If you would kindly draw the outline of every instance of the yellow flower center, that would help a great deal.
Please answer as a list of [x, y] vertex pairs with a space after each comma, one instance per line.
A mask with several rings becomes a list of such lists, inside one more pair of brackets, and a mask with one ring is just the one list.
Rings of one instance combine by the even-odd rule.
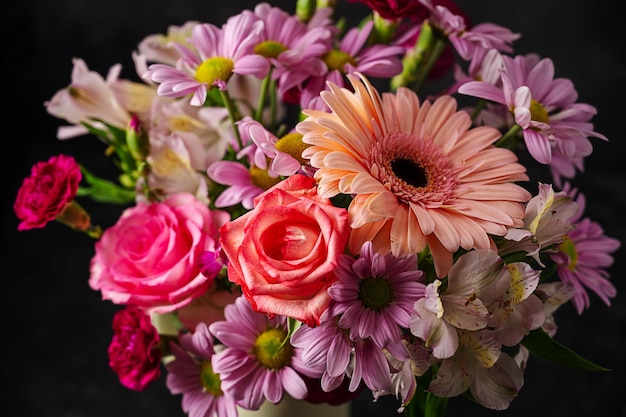
[[531, 120], [537, 121], [545, 123], [549, 123], [549, 116], [547, 111], [542, 104], [535, 100], [531, 99], [530, 109], [531, 113]]
[[281, 178], [275, 177], [271, 177], [268, 173], [267, 169], [262, 169], [255, 166], [252, 166], [249, 171], [250, 171], [251, 179], [253, 183], [264, 190], [267, 190], [279, 182]]
[[212, 57], [201, 63], [197, 68], [195, 76], [197, 80], [210, 86], [213, 86], [216, 81], [220, 80], [226, 82], [229, 80], [233, 73], [234, 64], [233, 61], [228, 58], [222, 57]]
[[254, 53], [263, 56], [267, 58], [275, 58], [279, 56], [283, 51], [287, 50], [286, 46], [280, 43], [280, 42], [268, 40], [260, 43], [256, 45], [254, 49]]
[[326, 64], [329, 70], [338, 70], [343, 72], [345, 65], [349, 63], [353, 66], [356, 66], [357, 64], [356, 60], [350, 55], [342, 51], [336, 50], [331, 50], [323, 56], [323, 60]]
[[259, 335], [256, 340], [253, 350], [254, 354], [261, 365], [268, 369], [279, 369], [287, 366], [290, 362], [293, 355], [293, 348], [288, 342], [283, 344], [288, 335], [286, 331], [275, 328], [270, 328]]
[[365, 279], [361, 280], [360, 284], [358, 297], [364, 307], [368, 308], [377, 312], [384, 310], [393, 300], [393, 295], [390, 284], [387, 279], [380, 277], [370, 277]]
[[203, 387], [203, 391], [207, 392], [214, 396], [219, 396], [223, 395], [223, 391], [221, 389], [221, 381], [219, 375], [214, 372], [210, 361], [203, 361], [200, 368], [200, 373], [201, 383]]
[[303, 142], [302, 139], [303, 135], [298, 133], [289, 133], [278, 140], [275, 145], [278, 151], [286, 153], [293, 157], [295, 159], [299, 161], [302, 166], [307, 163], [302, 157], [302, 153], [309, 145]]
[[573, 271], [576, 267], [578, 262], [578, 253], [575, 244], [569, 237], [565, 236], [563, 242], [559, 246], [559, 250], [564, 253], [568, 255], [570, 261], [568, 265], [568, 268]]

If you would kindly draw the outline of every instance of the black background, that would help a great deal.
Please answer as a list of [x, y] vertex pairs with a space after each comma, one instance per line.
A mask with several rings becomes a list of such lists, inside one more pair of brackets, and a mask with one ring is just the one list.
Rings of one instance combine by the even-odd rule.
[[[47, 228], [18, 233], [12, 206], [17, 190], [34, 163], [60, 153], [71, 154], [93, 171], [104, 176], [114, 172], [99, 140], [86, 136], [62, 142], [56, 139], [56, 128], [65, 123], [47, 114], [42, 103], [69, 83], [73, 57], [82, 57], [90, 68], [104, 75], [112, 64], [123, 63], [122, 77], [136, 79], [130, 55], [140, 40], [148, 34], [165, 32], [168, 25], [197, 20], [221, 24], [227, 17], [255, 4], [251, 1], [232, 0], [223, 2], [181, 0], [174, 2], [155, 0], [27, 0], [5, 6], [2, 16], [3, 118], [2, 255], [4, 307], [2, 311], [2, 414], [6, 416], [82, 417], [181, 416], [180, 397], [168, 394], [163, 377], [142, 394], [123, 388], [107, 365], [107, 350], [111, 335], [110, 322], [116, 308], [87, 286], [89, 260], [93, 254], [93, 241], [53, 222]], [[595, 105], [599, 113], [593, 120], [596, 130], [609, 137], [609, 144], [593, 138], [594, 152], [586, 161], [586, 172], [576, 182], [588, 199], [587, 215], [602, 225], [607, 235], [626, 241], [624, 213], [626, 206], [624, 107], [626, 71], [622, 16], [608, 2], [527, 0], [523, 2], [499, 0], [459, 1], [475, 22], [490, 21], [508, 27], [524, 36], [514, 44], [518, 53], [536, 52], [555, 61], [556, 75], [572, 79], [579, 93], [579, 101]], [[625, 416], [626, 356], [625, 252], [622, 246], [610, 271], [619, 293], [609, 309], [593, 294], [591, 309], [578, 316], [569, 304], [557, 312], [557, 340], [589, 359], [613, 370], [605, 373], [575, 370], [532, 358], [525, 375], [525, 385], [507, 412], [493, 412], [460, 399], [451, 400], [448, 415], [483, 416], [525, 416], [529, 415], [572, 416]], [[353, 416], [397, 415], [387, 399], [372, 405], [367, 396], [354, 403]], [[120, 211], [81, 200], [96, 222], [105, 227], [114, 223]], [[284, 0], [271, 3], [292, 12], [295, 1]], [[364, 7], [352, 5], [354, 20], [364, 15]]]

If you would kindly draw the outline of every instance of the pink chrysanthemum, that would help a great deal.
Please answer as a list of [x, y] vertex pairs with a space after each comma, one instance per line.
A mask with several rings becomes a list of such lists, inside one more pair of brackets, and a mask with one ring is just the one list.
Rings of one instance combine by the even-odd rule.
[[359, 74], [362, 83], [354, 76], [349, 76], [355, 92], [330, 84], [331, 91], [320, 93], [332, 112], [304, 110], [308, 117], [295, 128], [304, 135], [303, 141], [311, 146], [302, 153], [317, 170], [315, 174], [320, 195], [330, 197], [341, 193], [354, 196], [348, 208], [352, 229], [349, 248], [355, 254], [365, 241], [372, 241], [377, 252], [392, 251], [395, 256], [402, 257], [429, 248], [438, 277], [445, 276], [452, 264], [452, 256], [458, 249], [491, 248], [491, 235], [505, 236], [508, 227], [521, 227], [524, 214], [523, 202], [530, 200], [530, 193], [514, 182], [528, 180], [525, 170], [512, 151], [492, 145], [500, 135], [496, 129], [488, 127], [470, 129], [471, 121], [467, 112], [457, 111], [457, 102], [450, 96], [439, 97], [434, 103], [425, 101], [422, 105], [414, 91], [401, 87], [395, 94], [380, 95], [364, 76]]
[[[564, 241], [559, 245], [557, 253], [551, 253], [551, 258], [557, 265], [557, 274], [562, 281], [573, 286], [574, 294], [571, 299], [579, 315], [590, 306], [590, 299], [587, 290], [595, 292], [606, 305], [610, 305], [610, 299], [616, 296], [616, 289], [609, 279], [608, 268], [612, 265], [614, 260], [612, 255], [621, 245], [619, 240], [606, 236], [601, 226], [588, 218], [582, 218], [585, 206], [583, 194], [579, 194], [576, 200], [579, 206], [579, 212], [570, 220], [575, 226], [565, 237]], [[570, 189], [567, 185], [568, 194], [574, 197], [577, 193], [577, 189]]]
[[192, 48], [180, 43], [173, 43], [180, 56], [176, 67], [163, 64], [151, 64], [143, 77], [159, 84], [158, 94], [167, 97], [181, 97], [193, 94], [190, 104], [201, 107], [207, 98], [207, 90], [215, 86], [222, 90], [226, 89], [227, 82], [233, 74], [253, 75], [259, 78], [266, 76], [269, 70], [269, 61], [264, 57], [254, 53], [254, 47], [258, 44], [260, 34], [263, 29], [263, 22], [249, 10], [232, 17], [220, 28], [210, 24], [199, 24], [193, 28], [190, 44]]
[[[553, 152], [557, 152], [566, 159], [576, 161], [592, 153], [592, 145], [587, 137], [596, 137], [607, 141], [605, 136], [594, 131], [590, 119], [596, 114], [596, 109], [590, 105], [576, 102], [578, 95], [570, 79], [554, 78], [554, 64], [549, 58], [540, 59], [535, 53], [523, 56], [519, 55], [514, 57], [502, 56], [503, 64], [501, 71], [501, 84], [496, 85], [483, 81], [471, 81], [460, 86], [457, 92], [481, 98], [505, 105], [513, 114], [515, 123], [521, 127], [525, 144], [532, 157], [542, 164], [551, 164]], [[568, 175], [567, 171], [561, 175]]]
[[304, 399], [307, 395], [307, 386], [300, 374], [319, 379], [323, 371], [305, 365], [301, 357], [302, 350], [284, 342], [288, 336], [287, 317], [279, 316], [269, 319], [266, 314], [255, 312], [244, 297], [239, 297], [236, 302], [225, 307], [225, 321], [214, 322], [210, 326], [210, 332], [225, 345], [225, 349], [213, 357], [212, 363], [214, 371], [218, 373], [222, 381], [222, 388], [226, 394], [232, 396], [242, 407], [257, 410], [265, 399], [273, 403], [279, 402], [282, 398], [285, 390], [294, 399]]
[[402, 259], [397, 259], [390, 251], [384, 255], [374, 252], [372, 242], [367, 242], [362, 246], [358, 260], [344, 254], [340, 259], [335, 273], [339, 280], [330, 287], [328, 292], [335, 301], [335, 314], [341, 314], [338, 323], [341, 328], [348, 329], [351, 337], [354, 341], [371, 337], [375, 344], [382, 348], [392, 344], [401, 343], [402, 337], [401, 328], [408, 328], [413, 305], [424, 293], [425, 285], [419, 281], [424, 273], [417, 269], [417, 256], [413, 253]]
[[514, 33], [507, 28], [491, 23], [481, 23], [470, 28], [467, 24], [467, 17], [454, 5], [449, 5], [437, 4], [442, 2], [431, 0], [417, 0], [423, 5], [430, 10], [429, 23], [440, 31], [444, 33], [459, 55], [464, 59], [469, 60], [478, 49], [489, 49], [494, 48], [503, 52], [512, 52], [512, 43], [516, 40], [520, 38], [520, 34]]
[[330, 49], [333, 33], [329, 25], [331, 19], [325, 19], [333, 10], [329, 8], [323, 8], [317, 9], [314, 21], [323, 21], [318, 25], [308, 25], [299, 20], [296, 15], [290, 15], [280, 8], [271, 6], [266, 3], [260, 3], [255, 7], [254, 12], [265, 24], [259, 42], [255, 48], [255, 52], [268, 58], [273, 66], [272, 78], [279, 80], [278, 83], [280, 95], [291, 88], [300, 84], [307, 78], [313, 76], [322, 76], [326, 71], [325, 65], [321, 57]]
[[180, 345], [171, 342], [170, 347], [175, 359], [167, 365], [168, 374], [166, 380], [167, 387], [172, 394], [182, 394], [182, 409], [190, 417], [237, 417], [238, 413], [235, 400], [224, 394], [221, 388], [220, 376], [214, 372], [211, 363], [211, 359], [215, 353], [213, 339], [205, 323], [199, 323], [193, 334], [184, 334], [180, 336]]
[[341, 385], [346, 376], [350, 379], [348, 388], [350, 392], [356, 392], [363, 382], [371, 391], [388, 391], [392, 386], [390, 366], [383, 349], [379, 348], [370, 338], [357, 341], [352, 341], [331, 315], [325, 315], [320, 326], [310, 327], [305, 325], [298, 328], [291, 337], [291, 343], [303, 350], [302, 357], [306, 365], [313, 368], [323, 370], [320, 380], [323, 391], [332, 391]]
[[404, 47], [397, 45], [374, 44], [368, 46], [367, 42], [373, 29], [374, 22], [368, 22], [361, 28], [353, 28], [346, 33], [337, 47], [328, 51], [323, 57], [328, 70], [322, 77], [314, 77], [309, 80], [302, 92], [300, 103], [303, 108], [324, 108], [323, 103], [319, 97], [319, 92], [325, 88], [325, 83], [329, 81], [343, 87], [345, 83], [344, 74], [350, 74], [356, 71], [370, 77], [380, 77], [389, 78], [400, 73], [402, 69], [401, 57], [406, 51]]

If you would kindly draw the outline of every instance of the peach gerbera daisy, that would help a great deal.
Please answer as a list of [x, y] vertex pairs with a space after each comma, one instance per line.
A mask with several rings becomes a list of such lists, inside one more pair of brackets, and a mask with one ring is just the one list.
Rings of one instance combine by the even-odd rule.
[[307, 118], [298, 124], [297, 131], [303, 134], [303, 141], [310, 145], [302, 154], [317, 170], [315, 174], [321, 196], [330, 197], [342, 193], [353, 197], [348, 208], [352, 229], [349, 248], [355, 254], [365, 241], [372, 241], [377, 252], [392, 251], [397, 258], [428, 249], [432, 255], [437, 277], [445, 276], [452, 264], [453, 253], [460, 249], [487, 249], [493, 245], [490, 235], [504, 236], [509, 228], [523, 225], [524, 203], [530, 199], [530, 193], [514, 182], [528, 180], [525, 169], [512, 151], [492, 145], [501, 135], [496, 129], [484, 126], [471, 129], [471, 119], [465, 111], [457, 111], [457, 101], [450, 96], [442, 96], [434, 101], [421, 103], [414, 91], [400, 87], [395, 94], [387, 93], [381, 96], [363, 74], [355, 73], [350, 79], [354, 92], [329, 82], [329, 90], [321, 93], [331, 112], [304, 110]]

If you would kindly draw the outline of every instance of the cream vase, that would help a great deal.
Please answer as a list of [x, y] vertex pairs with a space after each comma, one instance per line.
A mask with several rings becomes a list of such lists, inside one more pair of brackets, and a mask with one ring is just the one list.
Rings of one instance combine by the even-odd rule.
[[350, 417], [351, 410], [349, 401], [341, 405], [317, 404], [310, 403], [302, 400], [296, 400], [286, 394], [281, 401], [276, 405], [266, 400], [259, 410], [250, 410], [239, 408], [239, 417]]

